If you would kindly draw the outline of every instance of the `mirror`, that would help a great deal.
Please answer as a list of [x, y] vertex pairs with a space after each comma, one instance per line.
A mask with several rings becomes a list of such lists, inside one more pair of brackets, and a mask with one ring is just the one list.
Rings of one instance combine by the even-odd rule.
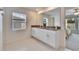
[[21, 13], [13, 12], [12, 15], [12, 29], [13, 31], [26, 29], [26, 15]]
[[52, 10], [42, 13], [43, 19], [42, 23], [43, 25], [44, 26], [54, 28], [58, 27], [56, 28], [60, 28], [60, 8], [55, 8], [57, 9]]

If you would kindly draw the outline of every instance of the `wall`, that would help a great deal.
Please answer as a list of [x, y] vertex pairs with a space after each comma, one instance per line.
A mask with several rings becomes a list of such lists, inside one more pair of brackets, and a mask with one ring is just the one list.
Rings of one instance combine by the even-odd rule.
[[[4, 45], [4, 49], [7, 47], [5, 45], [9, 43], [16, 42], [16, 41], [26, 39], [30, 37], [31, 35], [31, 25], [32, 21], [31, 23], [32, 17], [34, 20], [33, 15], [30, 14], [32, 14], [30, 10], [29, 12], [28, 10], [24, 8], [20, 8], [16, 7], [18, 8], [12, 7], [6, 7], [4, 8], [4, 12], [3, 25], [3, 37], [4, 43], [3, 41]], [[24, 30], [16, 31], [12, 31], [11, 24], [11, 19], [12, 15], [11, 17], [12, 13], [13, 12], [17, 12], [22, 13], [27, 15], [27, 28]]]
[[0, 50], [2, 50], [2, 16], [0, 11]]
[[44, 17], [40, 14], [39, 14], [36, 12], [31, 11], [30, 14], [31, 18], [32, 16], [31, 21], [31, 25], [42, 25], [42, 17]]

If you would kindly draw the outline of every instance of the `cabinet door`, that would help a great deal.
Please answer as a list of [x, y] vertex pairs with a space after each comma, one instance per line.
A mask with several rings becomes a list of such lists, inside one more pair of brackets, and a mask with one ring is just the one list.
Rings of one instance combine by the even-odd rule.
[[55, 47], [55, 43], [56, 37], [55, 39], [56, 35], [56, 32], [52, 31], [48, 31], [47, 35], [49, 35], [47, 37], [48, 41], [47, 39], [48, 42], [47, 43], [53, 47]]
[[47, 30], [44, 30], [43, 33], [44, 33], [42, 37], [43, 37], [43, 41], [46, 43], [48, 43], [48, 37], [47, 39], [48, 33], [47, 35]]
[[39, 29], [39, 39], [44, 42], [46, 41], [46, 30], [42, 29]]
[[41, 40], [41, 36], [42, 34], [40, 29], [36, 29], [36, 33], [37, 39]]
[[53, 47], [55, 47], [55, 43], [56, 37], [55, 39], [56, 35], [55, 36], [56, 32], [55, 31], [51, 31], [43, 29], [33, 28], [32, 31], [32, 36], [33, 36], [38, 39], [44, 42], [45, 43], [46, 43], [52, 46]]
[[34, 28], [32, 28], [32, 36], [33, 36], [38, 39], [45, 42], [46, 38], [46, 31], [42, 29]]

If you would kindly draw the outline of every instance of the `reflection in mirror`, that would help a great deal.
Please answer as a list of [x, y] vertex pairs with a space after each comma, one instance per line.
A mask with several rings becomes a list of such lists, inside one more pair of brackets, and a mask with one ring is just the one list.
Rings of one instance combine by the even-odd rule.
[[55, 8], [57, 9], [52, 10], [42, 13], [43, 19], [42, 24], [43, 22], [43, 26], [46, 26], [47, 29], [48, 27], [51, 28], [56, 29], [54, 28], [58, 29], [59, 28], [60, 30], [60, 8]]
[[48, 26], [48, 18], [43, 18], [43, 25], [44, 27]]
[[12, 15], [12, 29], [13, 31], [22, 30], [26, 29], [26, 15], [21, 13], [13, 12]]
[[78, 8], [74, 7], [66, 7], [65, 12], [66, 12], [65, 15], [66, 13], [65, 19], [65, 23], [66, 27], [65, 25], [66, 31], [66, 40], [67, 38], [66, 43], [66, 47], [72, 50], [76, 50], [74, 51], [78, 50], [79, 52], [79, 8], [77, 7]]

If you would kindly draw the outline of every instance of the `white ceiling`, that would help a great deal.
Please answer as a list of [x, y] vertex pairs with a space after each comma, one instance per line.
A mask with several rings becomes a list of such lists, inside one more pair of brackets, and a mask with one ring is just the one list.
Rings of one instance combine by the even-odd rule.
[[38, 12], [39, 14], [42, 13], [48, 12], [49, 10], [53, 10], [57, 7], [23, 7], [29, 10]]
[[42, 14], [50, 15], [51, 16], [58, 12], [59, 13], [60, 12], [60, 8], [59, 7], [57, 8], [52, 10], [44, 13]]
[[[73, 14], [75, 8], [79, 8], [77, 7], [65, 7], [65, 11], [66, 15]], [[52, 10], [44, 13], [42, 14], [53, 15], [58, 12], [60, 12], [60, 7], [57, 8]]]
[[25, 7], [28, 9], [33, 11], [37, 11], [38, 8], [38, 11], [44, 10], [48, 8], [49, 7]]
[[[38, 11], [36, 12], [41, 11], [43, 11], [43, 13], [48, 15], [52, 15], [56, 13], [58, 10], [60, 13], [60, 7], [57, 8], [53, 7], [23, 7], [23, 8], [33, 11]], [[74, 9], [79, 7], [65, 7], [65, 10], [66, 14], [72, 14]], [[51, 9], [47, 11], [45, 11], [49, 8], [53, 8]], [[1, 10], [4, 8], [0, 7], [0, 11]]]

